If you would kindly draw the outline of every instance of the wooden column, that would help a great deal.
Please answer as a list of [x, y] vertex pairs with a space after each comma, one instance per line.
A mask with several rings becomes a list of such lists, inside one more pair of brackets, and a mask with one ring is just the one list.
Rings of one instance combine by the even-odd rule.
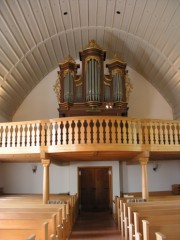
[[147, 157], [143, 157], [139, 159], [140, 164], [141, 164], [142, 180], [142, 197], [144, 200], [145, 198], [147, 202], [149, 198], [148, 183], [147, 172], [147, 168], [148, 158]]
[[43, 159], [41, 160], [43, 167], [43, 202], [45, 205], [48, 201], [49, 199], [49, 170], [50, 160], [48, 159]]

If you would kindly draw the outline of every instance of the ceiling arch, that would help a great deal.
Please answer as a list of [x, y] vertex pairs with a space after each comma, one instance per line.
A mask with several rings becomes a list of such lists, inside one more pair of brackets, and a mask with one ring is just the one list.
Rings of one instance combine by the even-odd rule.
[[35, 86], [50, 72], [57, 67], [59, 62], [62, 61], [69, 53], [73, 58], [78, 59], [79, 53], [87, 44], [91, 39], [95, 39], [101, 47], [107, 50], [107, 57], [110, 58], [115, 52], [119, 55], [127, 62], [129, 66], [142, 75], [163, 95], [172, 108], [175, 119], [180, 119], [180, 12], [180, 0], [66, 0], [0, 0], [1, 18], [1, 43], [2, 47], [1, 54], [0, 99], [0, 115], [4, 117], [7, 121], [11, 120], [13, 115], [22, 102]]

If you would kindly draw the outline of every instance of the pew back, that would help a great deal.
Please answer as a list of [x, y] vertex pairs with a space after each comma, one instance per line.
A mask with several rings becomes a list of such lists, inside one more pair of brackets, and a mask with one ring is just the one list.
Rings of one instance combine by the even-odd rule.
[[[138, 237], [134, 239], [136, 239], [143, 237], [143, 240], [148, 239], [152, 240], [161, 237], [161, 233], [165, 234], [166, 233], [168, 237], [167, 239], [180, 239], [178, 226], [180, 230], [180, 196], [172, 199], [167, 197], [165, 202], [163, 196], [162, 198], [158, 197], [158, 201], [153, 200], [148, 202], [130, 202], [126, 203], [125, 199], [116, 199], [117, 218], [117, 222], [122, 234], [126, 239], [131, 240], [135, 238], [133, 236], [133, 235]], [[149, 236], [143, 236], [143, 226], [142, 221], [149, 221]], [[137, 212], [139, 219], [134, 221], [133, 213]], [[172, 227], [166, 228], [167, 225]], [[166, 231], [160, 231], [166, 229]], [[154, 233], [158, 232], [158, 234]]]

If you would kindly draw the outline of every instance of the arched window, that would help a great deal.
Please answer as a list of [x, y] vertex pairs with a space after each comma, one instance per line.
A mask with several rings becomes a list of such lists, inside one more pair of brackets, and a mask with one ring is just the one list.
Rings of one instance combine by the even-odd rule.
[[99, 101], [100, 99], [100, 71], [99, 62], [95, 59], [91, 59], [87, 61], [86, 72], [86, 101]]

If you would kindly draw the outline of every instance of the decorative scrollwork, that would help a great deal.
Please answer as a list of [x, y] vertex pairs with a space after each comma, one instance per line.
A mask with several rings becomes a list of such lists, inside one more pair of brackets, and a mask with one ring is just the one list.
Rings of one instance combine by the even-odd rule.
[[63, 77], [64, 79], [69, 72], [72, 77], [73, 78], [74, 78], [74, 74], [75, 76], [74, 71], [70, 70], [71, 69], [66, 69], [63, 73]]
[[99, 49], [102, 50], [102, 49], [97, 43], [95, 40], [91, 40], [88, 44], [88, 47], [87, 45], [86, 49], [93, 48]]
[[68, 55], [64, 60], [62, 64], [67, 63], [65, 62], [69, 62], [75, 64], [76, 64], [75, 60], [70, 56], [72, 55]]
[[133, 86], [131, 82], [130, 83], [130, 79], [128, 75], [125, 75], [125, 79], [126, 91], [126, 99], [128, 102], [130, 94], [133, 88]]
[[113, 77], [117, 74], [119, 74], [122, 78], [123, 74], [121, 69], [115, 69], [112, 71], [112, 75]]
[[[88, 62], [91, 60], [95, 60], [99, 63], [97, 64], [100, 64], [100, 58], [96, 56], [88, 56], [85, 60], [85, 64], [87, 67]], [[98, 65], [98, 67], [99, 67], [99, 66]]]
[[78, 76], [74, 81], [75, 83], [76, 88], [77, 87], [82, 86], [82, 80], [81, 76]]
[[61, 91], [61, 87], [59, 79], [59, 73], [55, 83], [53, 87], [54, 92], [55, 92], [58, 103], [59, 104], [60, 103]]
[[116, 62], [114, 61], [122, 62], [120, 63], [126, 64], [126, 63], [122, 57], [121, 57], [116, 53], [115, 53], [112, 58], [110, 62]]

